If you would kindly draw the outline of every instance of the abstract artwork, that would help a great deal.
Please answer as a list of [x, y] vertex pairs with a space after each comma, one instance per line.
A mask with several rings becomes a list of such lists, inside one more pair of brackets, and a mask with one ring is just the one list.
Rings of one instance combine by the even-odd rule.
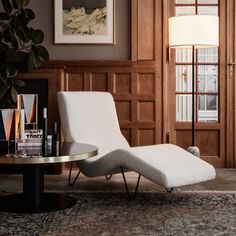
[[55, 43], [70, 44], [114, 44], [114, 4], [115, 0], [54, 0], [54, 39]]

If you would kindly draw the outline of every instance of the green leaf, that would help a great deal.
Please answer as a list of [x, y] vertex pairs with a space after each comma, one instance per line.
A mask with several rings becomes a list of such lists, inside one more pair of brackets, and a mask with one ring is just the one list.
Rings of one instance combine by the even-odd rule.
[[27, 27], [16, 27], [15, 30], [16, 35], [20, 38], [19, 39], [23, 41], [24, 42], [29, 42], [30, 39], [29, 38], [27, 32]]
[[41, 30], [37, 29], [39, 30], [34, 30], [31, 35], [31, 39], [34, 44], [41, 44], [43, 42], [44, 38], [44, 34]]
[[13, 5], [15, 9], [19, 9], [24, 7], [28, 5], [29, 4], [29, 0], [12, 0]]
[[24, 11], [22, 10], [16, 17], [16, 21], [18, 24], [23, 26], [28, 24], [29, 21]]
[[14, 8], [15, 9], [19, 9], [18, 5], [16, 0], [12, 0], [12, 4]]
[[6, 87], [7, 87], [7, 83], [5, 78], [1, 76], [0, 77], [1, 84], [2, 84]]
[[14, 102], [15, 104], [17, 100], [17, 98], [18, 92], [17, 91], [13, 86], [11, 89], [11, 97]]
[[12, 10], [12, 6], [10, 1], [8, 0], [2, 0], [2, 4], [5, 11], [8, 15], [10, 14]]
[[4, 12], [0, 12], [0, 20], [9, 20], [9, 15], [8, 14]]
[[30, 9], [26, 9], [24, 10], [26, 17], [27, 17], [29, 21], [35, 18], [35, 13]]
[[8, 90], [6, 85], [2, 84], [0, 86], [0, 100], [7, 94]]
[[0, 43], [0, 56], [1, 54], [0, 58], [3, 57], [5, 57], [5, 54], [8, 49], [8, 46], [5, 44], [1, 42]]
[[21, 80], [15, 80], [15, 85], [18, 87], [24, 87], [25, 86], [25, 82]]
[[30, 51], [30, 53], [28, 55], [28, 65], [27, 66], [29, 71], [35, 68], [36, 67], [34, 59], [34, 56], [32, 51]]
[[36, 56], [34, 52], [32, 51], [34, 50], [31, 50], [28, 55], [28, 70], [31, 70], [37, 68], [39, 65], [40, 67], [41, 62], [37, 54]]
[[10, 41], [12, 45], [12, 47], [16, 48], [17, 50], [18, 48], [18, 42], [16, 38], [14, 33], [11, 31], [10, 32]]
[[3, 20], [1, 22], [0, 20], [0, 25], [1, 27], [5, 26], [8, 22], [9, 21]]
[[42, 61], [45, 60], [49, 60], [49, 54], [45, 47], [44, 47], [40, 45], [41, 46], [36, 47], [37, 52], [39, 56]]
[[23, 0], [23, 7], [25, 7], [29, 4], [30, 0]]
[[6, 42], [10, 42], [11, 39], [10, 34], [10, 29], [9, 31], [7, 26], [3, 32], [2, 31], [2, 36], [5, 41]]
[[[5, 61], [3, 60], [2, 59], [0, 60], [0, 76], [2, 75], [5, 74]], [[1, 78], [1, 77], [0, 77]]]
[[15, 68], [14, 64], [10, 64], [12, 65], [8, 65], [6, 69], [6, 73], [8, 78], [14, 78], [18, 73], [16, 67]]
[[41, 65], [41, 61], [40, 57], [36, 48], [37, 47], [33, 45], [31, 49], [31, 50], [33, 53], [36, 65], [36, 68], [40, 66]]
[[7, 50], [6, 57], [6, 61], [11, 62], [13, 61], [15, 56], [17, 52], [18, 51], [14, 48], [11, 48]]
[[24, 60], [25, 56], [25, 53], [23, 52], [17, 51], [12, 61], [13, 63], [22, 62], [20, 61]]

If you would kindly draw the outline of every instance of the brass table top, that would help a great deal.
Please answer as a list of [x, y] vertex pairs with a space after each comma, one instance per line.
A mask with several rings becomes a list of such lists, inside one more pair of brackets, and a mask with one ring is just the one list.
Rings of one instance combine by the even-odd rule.
[[52, 156], [50, 153], [46, 156], [42, 156], [42, 151], [41, 147], [23, 147], [16, 149], [13, 150], [9, 149], [1, 149], [0, 152], [0, 164], [38, 164], [59, 163], [66, 162], [83, 160], [97, 155], [98, 151], [97, 147], [89, 144], [69, 142], [64, 142], [61, 148], [59, 156]]

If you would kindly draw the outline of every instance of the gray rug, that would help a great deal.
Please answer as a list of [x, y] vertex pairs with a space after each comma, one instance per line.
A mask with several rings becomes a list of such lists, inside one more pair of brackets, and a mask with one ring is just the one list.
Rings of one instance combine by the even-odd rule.
[[236, 193], [207, 193], [191, 192], [187, 193], [179, 192], [170, 193], [139, 193], [138, 197], [133, 201], [127, 200], [126, 195], [122, 193], [72, 193], [71, 195], [77, 199], [77, 204], [73, 208], [51, 213], [29, 214], [13, 214], [0, 212], [0, 235], [42, 235], [46, 236], [93, 235], [177, 235], [181, 236], [188, 235], [200, 235], [204, 236], [219, 235], [236, 235]]

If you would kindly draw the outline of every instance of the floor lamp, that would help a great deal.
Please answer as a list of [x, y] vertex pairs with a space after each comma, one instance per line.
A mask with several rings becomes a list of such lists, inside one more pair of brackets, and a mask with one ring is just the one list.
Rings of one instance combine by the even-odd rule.
[[192, 140], [191, 145], [187, 150], [200, 158], [200, 152], [199, 148], [195, 144], [195, 126], [194, 128], [195, 122], [195, 50], [198, 48], [210, 48], [219, 46], [219, 19], [217, 16], [201, 15], [190, 15], [186, 16], [178, 16], [169, 18], [169, 48], [192, 48], [192, 100]]

